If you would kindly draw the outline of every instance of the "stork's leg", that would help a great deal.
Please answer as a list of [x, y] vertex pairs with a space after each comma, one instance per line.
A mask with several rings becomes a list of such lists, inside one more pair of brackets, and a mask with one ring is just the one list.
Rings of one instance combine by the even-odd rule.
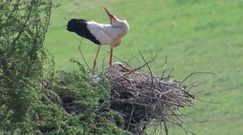
[[111, 67], [112, 63], [112, 56], [113, 50], [113, 46], [111, 46], [110, 51], [110, 57], [109, 64]]
[[97, 47], [97, 50], [95, 58], [93, 62], [93, 76], [94, 74], [94, 73], [96, 65], [97, 58], [100, 50], [100, 47]]

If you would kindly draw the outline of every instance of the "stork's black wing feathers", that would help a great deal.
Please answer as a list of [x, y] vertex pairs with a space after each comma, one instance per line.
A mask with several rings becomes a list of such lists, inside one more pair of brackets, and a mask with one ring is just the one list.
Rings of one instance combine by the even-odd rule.
[[72, 19], [68, 22], [67, 26], [67, 30], [71, 32], [74, 32], [80, 36], [90, 40], [94, 43], [100, 45], [100, 42], [96, 39], [94, 35], [91, 34], [87, 27], [87, 25], [88, 25], [86, 20], [82, 19]]

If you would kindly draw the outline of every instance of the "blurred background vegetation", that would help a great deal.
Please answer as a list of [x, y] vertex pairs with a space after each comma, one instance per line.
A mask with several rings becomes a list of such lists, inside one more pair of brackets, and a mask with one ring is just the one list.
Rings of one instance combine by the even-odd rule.
[[[192, 72], [207, 71], [215, 73], [216, 77], [200, 74], [187, 80], [187, 86], [196, 83], [203, 83], [190, 91], [200, 98], [195, 103], [195, 109], [189, 108], [182, 111], [192, 118], [185, 118], [184, 126], [200, 135], [209, 135], [218, 134], [225, 135], [242, 133], [243, 115], [242, 99], [243, 95], [242, 89], [243, 83], [242, 79], [243, 73], [242, 69], [243, 65], [242, 55], [243, 47], [243, 17], [242, 0], [219, 0], [215, 1], [209, 0], [155, 0], [151, 1], [125, 0], [118, 1], [98, 0], [87, 1], [81, 0], [63, 0], [56, 4], [60, 5], [52, 10], [50, 25], [46, 34], [52, 4], [50, 0], [41, 1], [33, 0], [16, 0], [12, 3], [20, 2], [18, 7], [16, 4], [8, 5], [9, 0], [0, 1], [0, 80], [1, 94], [0, 103], [1, 107], [0, 112], [1, 123], [0, 128], [2, 134], [76, 134], [92, 132], [98, 130], [107, 134], [122, 132], [114, 126], [110, 120], [105, 122], [106, 128], [100, 128], [95, 119], [94, 114], [86, 113], [87, 118], [80, 128], [80, 115], [69, 114], [60, 107], [60, 99], [58, 94], [66, 90], [74, 92], [78, 99], [77, 103], [85, 103], [91, 106], [91, 112], [96, 112], [101, 90], [108, 93], [105, 83], [103, 88], [97, 88], [86, 82], [87, 78], [81, 78], [86, 74], [86, 70], [79, 64], [75, 68], [76, 62], [70, 62], [70, 58], [79, 59], [83, 64], [78, 48], [81, 38], [66, 31], [67, 21], [72, 18], [82, 18], [108, 24], [108, 20], [102, 8], [104, 4], [121, 19], [126, 19], [130, 25], [130, 31], [119, 47], [114, 50], [114, 55], [130, 63], [133, 67], [137, 67], [143, 62], [138, 53], [139, 49], [147, 59], [157, 54], [156, 60], [150, 65], [156, 74], [161, 74], [163, 69], [166, 56], [168, 57], [167, 67], [168, 71], [173, 70], [174, 79], [182, 80]], [[80, 94], [79, 83], [74, 82], [65, 84], [60, 83], [60, 76], [64, 75], [54, 70], [64, 70], [70, 81], [74, 79], [82, 80], [93, 93], [94, 99], [88, 101], [84, 98], [80, 98], [85, 92]], [[96, 47], [87, 40], [82, 40], [82, 47], [83, 53], [91, 66], [95, 53]], [[104, 59], [104, 66], [108, 66], [108, 53], [102, 50], [97, 71], [101, 71], [102, 64]], [[170, 134], [186, 134], [179, 128], [170, 127]], [[51, 83], [44, 91], [40, 83], [44, 80]], [[84, 127], [90, 131], [83, 131]], [[104, 98], [109, 95], [104, 94]]]

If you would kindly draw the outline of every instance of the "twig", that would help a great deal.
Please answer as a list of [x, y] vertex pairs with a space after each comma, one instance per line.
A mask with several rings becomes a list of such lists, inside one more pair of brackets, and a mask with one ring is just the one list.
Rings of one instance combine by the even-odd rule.
[[164, 76], [166, 70], [167, 62], [167, 56], [166, 56], [164, 65], [163, 72], [160, 78], [160, 80], [162, 80]]
[[[130, 62], [136, 58], [136, 55], [132, 55], [134, 56], [131, 56], [127, 62], [128, 63], [132, 63]], [[131, 68], [131, 66], [129, 64], [128, 66]]]
[[81, 49], [81, 46], [83, 38], [81, 38], [80, 43], [78, 49], [79, 47], [79, 51], [81, 55], [81, 56], [84, 61], [86, 65], [89, 69], [91, 71], [92, 71], [87, 62], [86, 59], [85, 59]]
[[220, 104], [227, 103], [227, 101], [223, 101], [219, 102], [218, 100], [218, 102], [212, 101], [207, 101], [201, 98], [196, 98], [200, 101], [208, 104]]
[[172, 68], [168, 74], [166, 78], [170, 78], [174, 75], [171, 75], [174, 70], [174, 68]]
[[166, 135], [168, 135], [168, 130], [167, 125], [165, 120], [163, 123]]
[[184, 82], [192, 76], [198, 74], [206, 74], [217, 75], [215, 73], [209, 72], [194, 72], [189, 75], [183, 80], [180, 82], [183, 83]]
[[209, 120], [199, 120], [195, 118], [189, 116], [185, 114], [183, 114], [180, 116], [187, 118], [192, 119], [192, 120], [197, 122], [200, 123], [204, 123], [208, 121]]
[[135, 72], [135, 71], [139, 70], [144, 67], [149, 63], [152, 61], [149, 61], [147, 62], [141, 66], [130, 71], [122, 76], [116, 78], [112, 81], [115, 81], [128, 75]]
[[161, 50], [161, 48], [159, 49], [155, 52], [155, 54], [152, 58], [152, 59], [150, 60], [155, 61], [155, 59], [156, 59], [158, 55]]
[[105, 63], [104, 65], [105, 61], [105, 59], [108, 57], [104, 57], [102, 60], [102, 71], [106, 70], [104, 69], [105, 65], [104, 67]]
[[[154, 84], [153, 77], [154, 79], [150, 66], [147, 64], [146, 64], [149, 70], [152, 84], [152, 88], [154, 85]], [[145, 63], [147, 63], [147, 62], [142, 54], [140, 50], [139, 49], [139, 53]], [[152, 60], [151, 59], [151, 61], [152, 61]]]
[[134, 110], [134, 107], [132, 107], [132, 112], [131, 110], [129, 121], [127, 130], [129, 130], [132, 118]]
[[180, 128], [184, 129], [184, 131], [188, 134], [189, 133], [193, 135], [198, 135], [196, 134], [190, 130], [186, 128], [179, 123], [169, 120], [167, 120], [177, 126], [182, 127]]

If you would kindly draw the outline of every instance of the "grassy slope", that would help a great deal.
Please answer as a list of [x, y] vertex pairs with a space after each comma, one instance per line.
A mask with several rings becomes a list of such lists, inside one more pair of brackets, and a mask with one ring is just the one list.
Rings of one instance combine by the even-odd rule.
[[[104, 23], [108, 22], [101, 5], [106, 5], [115, 13], [122, 18], [126, 18], [130, 25], [130, 32], [125, 38], [123, 43], [115, 51], [115, 55], [125, 60], [129, 59], [136, 54], [136, 58], [132, 60], [133, 66], [139, 65], [140, 58], [137, 52], [141, 50], [146, 57], [150, 58], [156, 51], [160, 50], [156, 61], [152, 66], [154, 72], [161, 73], [165, 57], [168, 56], [168, 65], [176, 70], [173, 73], [176, 79], [182, 80], [187, 75], [195, 71], [208, 71], [216, 73], [216, 77], [205, 75], [192, 78], [186, 83], [190, 84], [196, 81], [209, 80], [193, 91], [198, 94], [200, 98], [208, 101], [217, 102], [217, 104], [206, 103], [198, 101], [195, 105], [199, 111], [190, 109], [185, 111], [189, 115], [200, 120], [208, 120], [203, 123], [198, 123], [190, 119], [186, 119], [185, 126], [200, 135], [237, 135], [243, 133], [243, 129], [241, 125], [243, 124], [243, 107], [241, 104], [243, 101], [243, 94], [242, 89], [243, 83], [242, 79], [243, 75], [243, 52], [243, 17], [242, 0], [206, 0], [202, 1], [196, 0], [163, 0], [143, 1], [137, 0], [107, 1], [93, 0], [88, 1], [74, 0], [71, 2], [68, 0], [62, 0], [62, 6], [54, 10], [50, 27], [45, 44], [47, 48], [55, 57], [56, 65], [58, 69], [68, 69], [73, 68], [69, 61], [70, 58], [80, 58], [78, 47], [80, 41], [79, 37], [65, 30], [65, 25], [70, 18], [84, 18]], [[83, 40], [82, 47], [85, 56], [91, 65], [96, 49], [88, 40]], [[171, 133], [178, 135], [179, 134], [186, 134], [180, 130], [171, 128]], [[109, 55], [103, 51], [99, 60], [99, 65], [103, 59]], [[107, 57], [104, 64], [108, 64]], [[103, 48], [109, 49], [107, 46]]]

